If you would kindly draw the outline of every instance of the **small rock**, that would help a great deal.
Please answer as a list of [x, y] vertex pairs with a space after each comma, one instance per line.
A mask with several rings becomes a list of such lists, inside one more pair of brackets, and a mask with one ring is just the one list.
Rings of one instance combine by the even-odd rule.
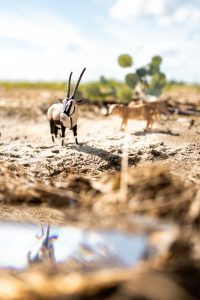
[[110, 148], [110, 153], [115, 153], [116, 149], [114, 148]]
[[155, 146], [154, 144], [150, 144], [149, 147], [150, 148], [152, 149], [156, 147]]
[[25, 167], [29, 167], [31, 165], [28, 163], [24, 163], [23, 166]]
[[61, 152], [57, 149], [50, 151], [53, 153], [59, 154], [57, 153]]
[[160, 151], [153, 149], [149, 152], [154, 158], [163, 158], [161, 159], [167, 158], [167, 155], [164, 153]]

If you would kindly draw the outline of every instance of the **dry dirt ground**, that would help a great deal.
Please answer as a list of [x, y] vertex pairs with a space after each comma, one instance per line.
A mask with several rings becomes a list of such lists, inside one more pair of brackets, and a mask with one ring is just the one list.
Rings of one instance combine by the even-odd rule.
[[[7, 91], [2, 89], [0, 93], [0, 106], [1, 110], [0, 129], [0, 165], [15, 168], [15, 174], [18, 178], [22, 179], [27, 177], [29, 182], [35, 182], [55, 186], [62, 186], [70, 175], [80, 176], [95, 181], [107, 173], [111, 174], [121, 169], [122, 156], [128, 152], [128, 165], [136, 168], [141, 165], [145, 174], [146, 166], [156, 161], [159, 166], [167, 165], [173, 174], [178, 175], [185, 181], [191, 181], [199, 184], [200, 150], [200, 116], [183, 116], [171, 114], [168, 121], [164, 115], [161, 123], [154, 123], [152, 131], [144, 132], [145, 121], [130, 121], [125, 132], [119, 131], [121, 121], [118, 117], [110, 116], [102, 116], [100, 110], [91, 106], [80, 106], [80, 116], [78, 124], [78, 136], [80, 145], [75, 145], [71, 130], [66, 132], [65, 146], [61, 148], [59, 137], [55, 144], [52, 143], [48, 123], [45, 112], [49, 105], [59, 96], [63, 93], [32, 90], [12, 90]], [[21, 219], [17, 213], [17, 207], [14, 214], [9, 214], [10, 208], [2, 211], [2, 217], [20, 220], [27, 219], [20, 210]], [[49, 221], [46, 214], [45, 221], [63, 222], [58, 212], [58, 219], [49, 212]], [[41, 217], [41, 207], [37, 215], [34, 211], [33, 218], [29, 216], [28, 221], [39, 221]], [[188, 95], [175, 95], [175, 99], [180, 98], [180, 103], [184, 100], [188, 101]], [[191, 98], [198, 108], [199, 95], [197, 94]], [[7, 204], [4, 190], [2, 197], [2, 203]], [[191, 119], [195, 120], [194, 125], [190, 128]], [[58, 200], [54, 199], [55, 208]], [[17, 203], [17, 199], [12, 200]]]
[[[59, 224], [72, 224], [87, 227], [113, 228], [128, 231], [136, 230], [131, 216], [140, 214], [158, 218], [167, 222], [173, 221], [179, 228], [179, 237], [163, 260], [155, 263], [149, 273], [124, 274], [119, 272], [116, 279], [115, 274], [100, 274], [86, 282], [82, 277], [68, 278], [74, 282], [74, 289], [68, 298], [64, 297], [68, 284], [66, 277], [57, 276], [50, 284], [54, 293], [52, 297], [38, 286], [32, 286], [31, 299], [73, 299], [69, 297], [76, 295], [77, 299], [83, 295], [84, 299], [190, 299], [192, 295], [200, 300], [200, 292], [195, 282], [199, 282], [199, 269], [200, 257], [199, 250], [200, 240], [198, 234], [200, 215], [200, 195], [199, 191], [200, 175], [200, 117], [196, 114], [188, 115], [171, 114], [168, 120], [162, 115], [162, 123], [155, 123], [151, 131], [144, 132], [145, 121], [130, 121], [125, 132], [119, 132], [120, 118], [102, 115], [97, 107], [86, 105], [80, 106], [80, 116], [78, 126], [78, 136], [80, 145], [75, 145], [72, 132], [66, 132], [65, 146], [61, 148], [59, 139], [53, 145], [45, 112], [50, 104], [58, 97], [64, 96], [62, 93], [36, 90], [8, 90], [0, 89], [0, 206], [1, 220], [24, 222]], [[3, 299], [27, 299], [30, 295], [25, 282], [32, 285], [32, 276], [39, 277], [45, 285], [49, 279], [47, 274], [18, 275], [13, 277], [8, 272], [8, 278], [4, 273], [4, 281], [9, 290], [10, 285], [16, 289], [11, 296]], [[200, 94], [186, 91], [182, 93], [177, 92], [167, 95], [175, 104], [198, 109], [200, 105]], [[142, 292], [144, 283], [150, 280], [155, 288], [162, 285], [165, 291], [172, 289], [175, 293], [162, 298], [162, 294], [149, 296], [152, 291], [151, 287], [146, 286], [146, 292]], [[175, 274], [183, 289], [176, 285], [172, 279], [165, 278], [166, 274]], [[59, 289], [56, 280], [63, 280], [63, 290]], [[155, 269], [165, 273], [160, 277], [156, 278]], [[134, 275], [137, 283], [134, 290], [131, 279]], [[194, 276], [194, 281], [187, 281], [190, 275]], [[90, 290], [88, 285], [90, 281], [94, 282]], [[130, 168], [126, 169], [126, 157]], [[123, 156], [125, 167], [121, 168]], [[22, 292], [24, 296], [14, 297]]]

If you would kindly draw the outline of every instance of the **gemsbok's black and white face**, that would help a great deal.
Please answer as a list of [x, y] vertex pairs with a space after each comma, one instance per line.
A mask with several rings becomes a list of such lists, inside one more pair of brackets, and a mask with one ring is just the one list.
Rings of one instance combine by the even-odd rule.
[[76, 99], [75, 96], [79, 86], [82, 77], [86, 69], [85, 67], [82, 71], [76, 84], [71, 95], [70, 94], [71, 85], [72, 71], [70, 74], [67, 86], [66, 98], [58, 100], [62, 103], [60, 104], [53, 104], [48, 110], [47, 114], [50, 124], [50, 128], [53, 142], [55, 141], [55, 137], [57, 137], [58, 130], [61, 129], [61, 145], [64, 146], [65, 130], [67, 128], [73, 131], [74, 136], [75, 140], [75, 143], [78, 144], [77, 135], [77, 127], [78, 113], [78, 109], [77, 104], [81, 102], [84, 99], [80, 98]]
[[68, 123], [67, 123], [69, 118], [71, 118], [75, 112], [76, 108], [76, 101], [72, 99], [68, 98], [65, 98], [63, 101], [63, 109], [61, 114], [60, 115], [60, 120], [65, 127], [67, 128]]

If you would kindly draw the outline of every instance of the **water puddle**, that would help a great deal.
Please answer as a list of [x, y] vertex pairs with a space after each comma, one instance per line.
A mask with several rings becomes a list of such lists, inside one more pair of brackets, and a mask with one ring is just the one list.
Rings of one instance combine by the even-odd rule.
[[155, 232], [150, 236], [145, 233], [137, 233], [127, 234], [119, 231], [103, 230], [85, 230], [80, 228], [67, 226], [61, 227], [54, 226], [48, 227], [47, 225], [42, 227], [28, 224], [0, 223], [0, 234], [1, 238], [0, 245], [0, 268], [6, 268], [23, 269], [34, 263], [39, 262], [51, 261], [55, 264], [78, 264], [91, 265], [96, 269], [122, 267], [124, 268], [133, 267], [138, 261], [147, 259], [159, 253], [162, 249], [156, 245], [161, 243], [164, 249], [171, 241], [173, 236], [169, 229], [163, 228]]

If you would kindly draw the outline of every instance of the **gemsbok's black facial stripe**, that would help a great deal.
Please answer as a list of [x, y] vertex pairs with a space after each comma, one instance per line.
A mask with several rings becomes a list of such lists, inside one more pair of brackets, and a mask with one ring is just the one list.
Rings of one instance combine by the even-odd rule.
[[70, 116], [70, 113], [72, 105], [72, 103], [73, 105], [72, 100], [67, 108], [66, 106], [65, 114], [66, 112], [67, 116]]

